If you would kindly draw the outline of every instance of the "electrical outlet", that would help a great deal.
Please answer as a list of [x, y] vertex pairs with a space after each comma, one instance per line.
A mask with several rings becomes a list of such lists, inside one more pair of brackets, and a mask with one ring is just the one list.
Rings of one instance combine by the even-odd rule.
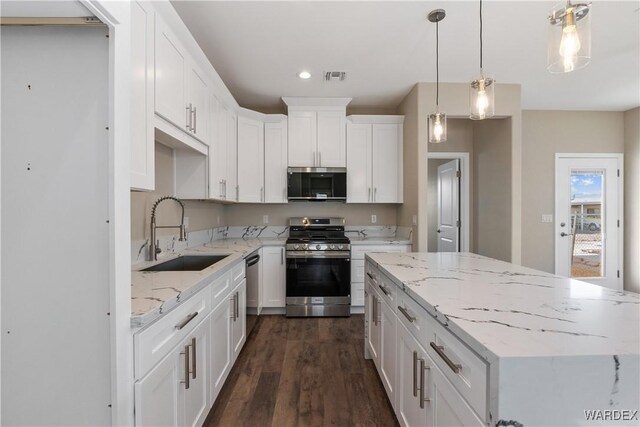
[[186, 217], [185, 215], [184, 220], [184, 224], [185, 228], [189, 228], [189, 217]]
[[552, 223], [553, 221], [553, 215], [547, 214], [542, 214], [541, 221], [543, 223]]
[[377, 221], [377, 215], [373, 214], [372, 216], [371, 214], [371, 223], [375, 224]]
[[413, 215], [412, 218], [412, 223], [414, 226], [417, 225], [417, 215]]
[[263, 215], [263, 224], [268, 224], [269, 222], [269, 216], [267, 215]]

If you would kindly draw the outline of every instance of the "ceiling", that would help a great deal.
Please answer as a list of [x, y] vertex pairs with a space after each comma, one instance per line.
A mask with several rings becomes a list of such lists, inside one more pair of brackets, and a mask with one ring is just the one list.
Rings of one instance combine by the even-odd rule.
[[[281, 96], [337, 96], [354, 97], [350, 107], [391, 109], [397, 106], [415, 83], [435, 81], [435, 25], [426, 20], [427, 12], [443, 7], [448, 15], [440, 24], [440, 81], [445, 82], [467, 82], [479, 73], [478, 1], [172, 1], [172, 3], [240, 105], [266, 111], [282, 108]], [[523, 109], [596, 110], [626, 110], [640, 105], [640, 4], [636, 1], [596, 1], [592, 4], [592, 59], [588, 67], [566, 74], [550, 74], [546, 69], [548, 11], [558, 2], [540, 1], [485, 1], [483, 9], [484, 27], [484, 68], [500, 83], [521, 83]], [[342, 82], [323, 82], [323, 71], [346, 71], [348, 77]], [[296, 75], [302, 70], [311, 71], [312, 79], [302, 81]]]

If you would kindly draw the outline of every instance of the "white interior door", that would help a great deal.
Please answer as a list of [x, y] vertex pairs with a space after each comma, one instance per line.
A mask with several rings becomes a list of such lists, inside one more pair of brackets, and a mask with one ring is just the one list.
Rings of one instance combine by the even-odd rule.
[[438, 236], [438, 252], [459, 252], [460, 211], [459, 206], [459, 192], [460, 159], [453, 160], [438, 166], [438, 180], [437, 184], [438, 192], [438, 226], [437, 230]]
[[622, 154], [604, 154], [602, 155], [557, 155], [556, 160], [555, 221], [555, 272], [559, 275], [578, 279], [615, 289], [622, 289], [622, 232], [622, 175], [619, 171], [622, 167]]

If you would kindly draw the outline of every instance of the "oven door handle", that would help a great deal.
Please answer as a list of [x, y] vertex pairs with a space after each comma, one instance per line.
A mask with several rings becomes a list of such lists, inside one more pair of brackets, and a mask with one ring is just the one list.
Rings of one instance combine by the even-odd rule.
[[314, 259], [312, 258], [323, 259], [350, 259], [350, 252], [335, 252], [321, 253], [323, 254], [304, 252], [305, 253], [297, 252], [299, 253], [289, 252], [285, 255], [287, 259], [305, 259], [309, 258]]

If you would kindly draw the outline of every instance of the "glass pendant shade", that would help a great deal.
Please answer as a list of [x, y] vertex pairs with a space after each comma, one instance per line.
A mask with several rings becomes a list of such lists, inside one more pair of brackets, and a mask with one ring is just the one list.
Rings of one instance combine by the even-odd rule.
[[478, 78], [472, 81], [470, 85], [470, 118], [474, 120], [481, 120], [493, 117], [494, 115], [494, 94], [495, 80], [491, 77], [481, 74]]
[[591, 46], [590, 3], [573, 3], [568, 2], [557, 5], [549, 14], [548, 64], [547, 68], [552, 73], [567, 73], [585, 67], [591, 60]]
[[429, 129], [429, 143], [439, 143], [443, 142], [447, 140], [447, 134], [446, 113], [436, 112], [429, 115], [428, 119]]

